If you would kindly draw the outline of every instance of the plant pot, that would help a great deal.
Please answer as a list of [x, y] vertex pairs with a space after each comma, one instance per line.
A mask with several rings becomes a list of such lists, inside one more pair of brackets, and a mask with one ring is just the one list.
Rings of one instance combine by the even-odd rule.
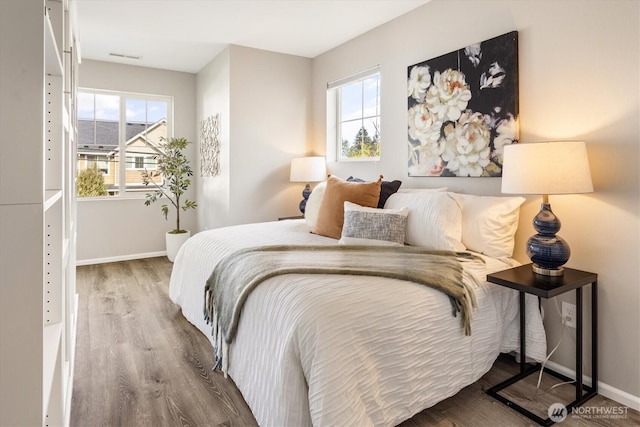
[[179, 250], [184, 243], [189, 239], [190, 235], [190, 231], [187, 230], [183, 233], [174, 233], [166, 232], [166, 246], [167, 256], [170, 261], [173, 262]]

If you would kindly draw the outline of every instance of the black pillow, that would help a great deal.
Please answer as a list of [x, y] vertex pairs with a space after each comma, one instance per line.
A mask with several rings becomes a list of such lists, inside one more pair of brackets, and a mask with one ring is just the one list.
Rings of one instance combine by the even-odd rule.
[[[383, 208], [387, 200], [392, 194], [396, 193], [401, 186], [402, 182], [398, 180], [392, 181], [382, 181], [381, 188], [380, 197], [378, 203], [377, 208]], [[347, 178], [347, 181], [356, 182], [366, 182], [362, 179], [355, 177], [351, 176]]]

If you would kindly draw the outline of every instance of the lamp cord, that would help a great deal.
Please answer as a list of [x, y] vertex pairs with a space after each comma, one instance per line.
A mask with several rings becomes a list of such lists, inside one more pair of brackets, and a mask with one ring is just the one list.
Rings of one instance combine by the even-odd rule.
[[[563, 317], [556, 298], [554, 298], [556, 309], [562, 320], [561, 334], [557, 344], [553, 349], [547, 356], [543, 362], [539, 373], [536, 388], [536, 393], [534, 394], [534, 398], [539, 394], [542, 376], [545, 366], [548, 361], [561, 344], [564, 334], [565, 329], [569, 328], [566, 323], [566, 319]], [[575, 382], [575, 380], [571, 380], [555, 384], [546, 390], [542, 389], [544, 393], [548, 392], [559, 386], [567, 384], [571, 384]], [[575, 341], [575, 336], [570, 330], [570, 333]], [[584, 371], [584, 365], [583, 368]]]

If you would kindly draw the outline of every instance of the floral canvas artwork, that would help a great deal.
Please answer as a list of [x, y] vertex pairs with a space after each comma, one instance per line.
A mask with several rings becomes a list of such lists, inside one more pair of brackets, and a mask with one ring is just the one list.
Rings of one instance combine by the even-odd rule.
[[502, 175], [503, 146], [518, 142], [518, 87], [517, 32], [514, 31], [408, 67], [408, 176], [495, 177]]

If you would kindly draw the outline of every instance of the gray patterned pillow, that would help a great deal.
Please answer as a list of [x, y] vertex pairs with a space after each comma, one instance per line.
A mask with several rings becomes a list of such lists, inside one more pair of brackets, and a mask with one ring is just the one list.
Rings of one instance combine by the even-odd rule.
[[404, 244], [405, 234], [408, 212], [408, 208], [392, 209], [383, 209], [363, 207], [345, 200], [344, 205], [344, 223], [341, 238], [339, 244], [360, 245], [377, 245], [400, 246]]

